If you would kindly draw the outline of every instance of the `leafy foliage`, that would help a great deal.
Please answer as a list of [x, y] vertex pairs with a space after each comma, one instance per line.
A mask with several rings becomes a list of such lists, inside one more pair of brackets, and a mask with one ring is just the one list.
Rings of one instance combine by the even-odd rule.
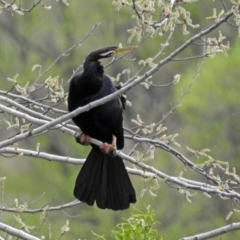
[[153, 210], [148, 205], [146, 213], [139, 211], [139, 213], [137, 214], [131, 214], [130, 218], [125, 220], [125, 222], [117, 224], [115, 230], [112, 230], [112, 236], [117, 240], [127, 240], [133, 239], [144, 240], [148, 239], [149, 240], [153, 240], [162, 239], [159, 235], [158, 231], [155, 229], [155, 225], [159, 222], [156, 222], [155, 218], [155, 214]]

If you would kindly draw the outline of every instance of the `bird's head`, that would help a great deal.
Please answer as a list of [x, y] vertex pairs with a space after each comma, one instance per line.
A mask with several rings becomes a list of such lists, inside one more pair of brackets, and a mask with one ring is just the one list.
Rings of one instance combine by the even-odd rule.
[[96, 70], [102, 72], [103, 74], [103, 68], [99, 59], [112, 57], [113, 56], [117, 55], [117, 54], [129, 51], [135, 48], [137, 48], [137, 46], [122, 47], [114, 46], [108, 46], [94, 51], [89, 54], [86, 58], [84, 64], [84, 70], [88, 69], [89, 67], [93, 68], [92, 67], [96, 68]]

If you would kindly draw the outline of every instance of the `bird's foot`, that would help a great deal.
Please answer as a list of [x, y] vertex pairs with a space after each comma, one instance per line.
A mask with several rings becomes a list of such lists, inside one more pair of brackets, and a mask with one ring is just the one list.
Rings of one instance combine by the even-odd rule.
[[85, 146], [90, 144], [91, 138], [91, 137], [82, 133], [76, 137], [75, 138], [76, 142], [80, 144]]
[[111, 156], [114, 157], [116, 156], [116, 146], [111, 144], [105, 143], [104, 143], [98, 147], [100, 148], [100, 149], [103, 153]]

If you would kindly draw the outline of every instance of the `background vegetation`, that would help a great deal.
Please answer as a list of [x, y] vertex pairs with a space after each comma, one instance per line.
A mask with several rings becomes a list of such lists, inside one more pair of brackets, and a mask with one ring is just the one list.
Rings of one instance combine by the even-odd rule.
[[[0, 177], [7, 177], [1, 182], [0, 221], [20, 229], [21, 225], [16, 219], [17, 214], [29, 226], [36, 226], [30, 231], [33, 235], [47, 239], [59, 239], [62, 233], [60, 229], [68, 220], [70, 229], [63, 238], [68, 239], [99, 239], [93, 232], [108, 239], [113, 239], [111, 230], [124, 219], [129, 219], [131, 215], [139, 211], [147, 212], [146, 207], [150, 205], [154, 212], [158, 236], [164, 239], [175, 239], [211, 230], [239, 220], [239, 216], [236, 212], [227, 222], [226, 217], [233, 208], [231, 199], [225, 200], [213, 195], [210, 199], [200, 192], [188, 202], [183, 194], [179, 194], [179, 189], [170, 187], [163, 181], [159, 181], [160, 187], [154, 191], [155, 197], [146, 192], [143, 197], [140, 196], [145, 183], [139, 176], [131, 176], [139, 201], [126, 211], [118, 212], [107, 210], [102, 211], [96, 207], [89, 207], [83, 204], [61, 210], [34, 214], [4, 211], [3, 207], [10, 208], [18, 204], [27, 204], [28, 209], [36, 209], [45, 206], [57, 206], [73, 201], [73, 188], [80, 166], [17, 155], [2, 154], [0, 158]], [[231, 44], [231, 49], [228, 53], [228, 57], [218, 53], [214, 58], [200, 58], [183, 61], [171, 61], [152, 76], [153, 83], [162, 85], [171, 82], [175, 74], [182, 74], [179, 84], [166, 87], [151, 87], [147, 89], [142, 85], [135, 86], [128, 93], [128, 98], [132, 103], [124, 115], [124, 125], [127, 129], [137, 127], [131, 121], [138, 113], [146, 124], [157, 122], [162, 118], [162, 123], [167, 129], [167, 135], [178, 133], [177, 141], [182, 147], [176, 149], [197, 164], [203, 163], [206, 159], [202, 156], [196, 158], [186, 147], [199, 150], [207, 148], [211, 150], [210, 155], [222, 161], [227, 161], [238, 170], [240, 166], [240, 141], [239, 76], [239, 56], [240, 46], [236, 28], [224, 23], [221, 27], [222, 33]], [[43, 84], [49, 76], [57, 77], [64, 83], [65, 92], [67, 92], [69, 79], [88, 53], [93, 50], [102, 46], [116, 44], [128, 45], [129, 34], [127, 30], [136, 26], [136, 21], [131, 19], [133, 12], [128, 8], [122, 7], [118, 12], [110, 1], [69, 1], [69, 6], [61, 2], [51, 1], [52, 10], [46, 10], [40, 5], [22, 16], [13, 11], [3, 11], [0, 17], [0, 71], [1, 77], [0, 86], [2, 97], [4, 92], [13, 88], [13, 82], [6, 80], [18, 74], [18, 82], [21, 87], [38, 79], [38, 69], [32, 72], [32, 67], [36, 64], [41, 65], [43, 70], [47, 68], [70, 47], [79, 42], [95, 27], [90, 36], [60, 60], [44, 75], [39, 79], [38, 84]], [[84, 159], [89, 151], [89, 147], [82, 147], [76, 144], [74, 138], [59, 131], [50, 131], [45, 134], [19, 142], [18, 147], [35, 150], [38, 143], [40, 143], [40, 149], [47, 153]], [[139, 68], [139, 62], [155, 55], [168, 37], [164, 35], [146, 39], [141, 43], [140, 47], [126, 57], [107, 67], [106, 72], [113, 77], [128, 67], [133, 75]], [[198, 2], [187, 3], [183, 6], [190, 11], [194, 24], [199, 23], [202, 28], [209, 26], [212, 20], [206, 20], [206, 16], [212, 16], [214, 6], [219, 13], [223, 6], [222, 1], [203, 0]], [[158, 148], [153, 159], [148, 164], [171, 176], [178, 176], [185, 167], [177, 158]], [[156, 62], [165, 57], [188, 39], [189, 35], [183, 35], [182, 28], [178, 28], [171, 39], [170, 44], [163, 52]], [[18, 133], [15, 128], [7, 129], [7, 121], [15, 122], [14, 118], [2, 112], [1, 117], [1, 142]], [[202, 54], [202, 47], [194, 44], [177, 57], [188, 57]], [[221, 240], [240, 239], [240, 233], [237, 231], [221, 236]], [[201, 181], [205, 178], [188, 169], [186, 177]], [[45, 88], [31, 94], [34, 99], [45, 97]], [[126, 140], [124, 152], [129, 153], [136, 142]], [[65, 111], [67, 107], [63, 101], [58, 107]], [[218, 35], [217, 29], [209, 35], [213, 37]], [[199, 29], [189, 29], [193, 36]], [[179, 106], [174, 110], [172, 106], [180, 100]], [[135, 37], [130, 44], [138, 44]], [[151, 180], [148, 186], [153, 186], [155, 181]], [[55, 118], [61, 115], [50, 113]], [[138, 151], [144, 152], [144, 148], [139, 147]], [[49, 1], [41, 2], [49, 6]], [[124, 73], [120, 80], [124, 82]], [[19, 94], [15, 89], [11, 93]], [[7, 236], [0, 232], [1, 237]]]

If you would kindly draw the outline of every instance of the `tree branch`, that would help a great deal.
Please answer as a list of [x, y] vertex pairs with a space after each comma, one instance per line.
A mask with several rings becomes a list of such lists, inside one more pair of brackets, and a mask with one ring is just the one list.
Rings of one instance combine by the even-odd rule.
[[240, 228], [240, 224], [239, 222], [237, 223], [232, 223], [228, 225], [212, 230], [204, 233], [202, 233], [195, 235], [187, 237], [182, 238], [179, 240], [202, 240], [211, 239], [211, 238], [219, 236], [227, 233], [233, 231], [239, 230]]
[[26, 9], [19, 7], [16, 6], [16, 8], [14, 8], [15, 6], [15, 4], [14, 4], [16, 0], [14, 0], [11, 4], [3, 0], [0, 0], [0, 3], [4, 5], [3, 9], [4, 7], [4, 10], [14, 11], [12, 10], [16, 11], [16, 10], [23, 13], [26, 12], [31, 12], [34, 8], [40, 4], [42, 0], [38, 0], [35, 4], [34, 0], [32, 1], [33, 3], [32, 7], [28, 9]]
[[20, 99], [29, 104], [32, 104], [33, 106], [37, 105], [36, 106], [49, 110], [53, 111], [57, 113], [65, 114], [68, 112], [60, 109], [54, 108], [52, 106], [48, 106], [33, 100], [29, 98], [25, 97], [24, 96], [11, 93], [8, 91], [6, 91], [0, 90], [0, 94], [11, 97], [15, 99]]
[[26, 240], [40, 240], [40, 238], [38, 238], [23, 231], [10, 226], [0, 222], [0, 230], [9, 234], [16, 237]]
[[[127, 168], [127, 171], [131, 174], [142, 176], [144, 178], [151, 178], [162, 179], [166, 182], [176, 184], [175, 188], [179, 189], [181, 187], [187, 189], [197, 190], [206, 193], [210, 194], [214, 194], [230, 198], [236, 198], [240, 199], [240, 194], [232, 190], [226, 189], [220, 189], [216, 186], [202, 182], [194, 181], [181, 177], [174, 177], [166, 174], [158, 170], [153, 167], [137, 161], [133, 158], [119, 151], [116, 152], [118, 156], [139, 167], [144, 170], [142, 170], [131, 168]], [[17, 150], [17, 154], [15, 148], [8, 147], [0, 149], [0, 153], [9, 153], [27, 156], [31, 157], [32, 155], [36, 158], [43, 158], [48, 160], [55, 161], [64, 162], [72, 164], [83, 164], [85, 160], [80, 159], [58, 156], [41, 152], [27, 150], [19, 148]], [[99, 140], [91, 139], [91, 143], [98, 145], [98, 146], [102, 144]]]
[[[20, 118], [22, 118], [34, 124], [39, 125], [43, 125], [49, 123], [49, 121], [44, 120], [37, 118], [32, 117], [19, 111], [15, 110], [11, 108], [9, 108], [1, 104], [0, 105], [0, 110], [4, 111], [5, 112]], [[59, 129], [63, 132], [66, 132], [71, 135], [76, 135], [76, 132], [66, 127], [63, 126], [68, 124], [66, 123], [68, 122], [63, 122], [60, 124], [55, 125], [52, 129]], [[73, 126], [76, 130], [80, 128], [78, 128]], [[28, 113], [29, 112], [32, 110], [28, 109]], [[40, 115], [42, 114], [38, 113], [36, 114]], [[54, 119], [50, 118], [48, 119], [52, 120]], [[50, 129], [45, 129], [48, 130]]]
[[[31, 213], [31, 214], [35, 213], [44, 212], [44, 211], [48, 212], [52, 211], [56, 211], [68, 208], [81, 204], [81, 202], [77, 200], [74, 200], [74, 201], [64, 204], [56, 206], [48, 207], [50, 206], [45, 206], [41, 208], [35, 209], [26, 209], [20, 212], [27, 213]], [[19, 212], [16, 208], [12, 207], [14, 208], [8, 208], [4, 207], [3, 206], [2, 211], [9, 212], [14, 212], [19, 213]]]
[[51, 161], [61, 162], [73, 164], [77, 165], [79, 164], [83, 164], [85, 161], [85, 159], [73, 158], [67, 156], [63, 156], [55, 155], [39, 151], [34, 151], [26, 149], [18, 148], [16, 153], [16, 149], [12, 147], [6, 147], [0, 149], [0, 154], [4, 154], [2, 153], [8, 154], [12, 154], [16, 156], [26, 156], [30, 157], [46, 159], [46, 160]]

